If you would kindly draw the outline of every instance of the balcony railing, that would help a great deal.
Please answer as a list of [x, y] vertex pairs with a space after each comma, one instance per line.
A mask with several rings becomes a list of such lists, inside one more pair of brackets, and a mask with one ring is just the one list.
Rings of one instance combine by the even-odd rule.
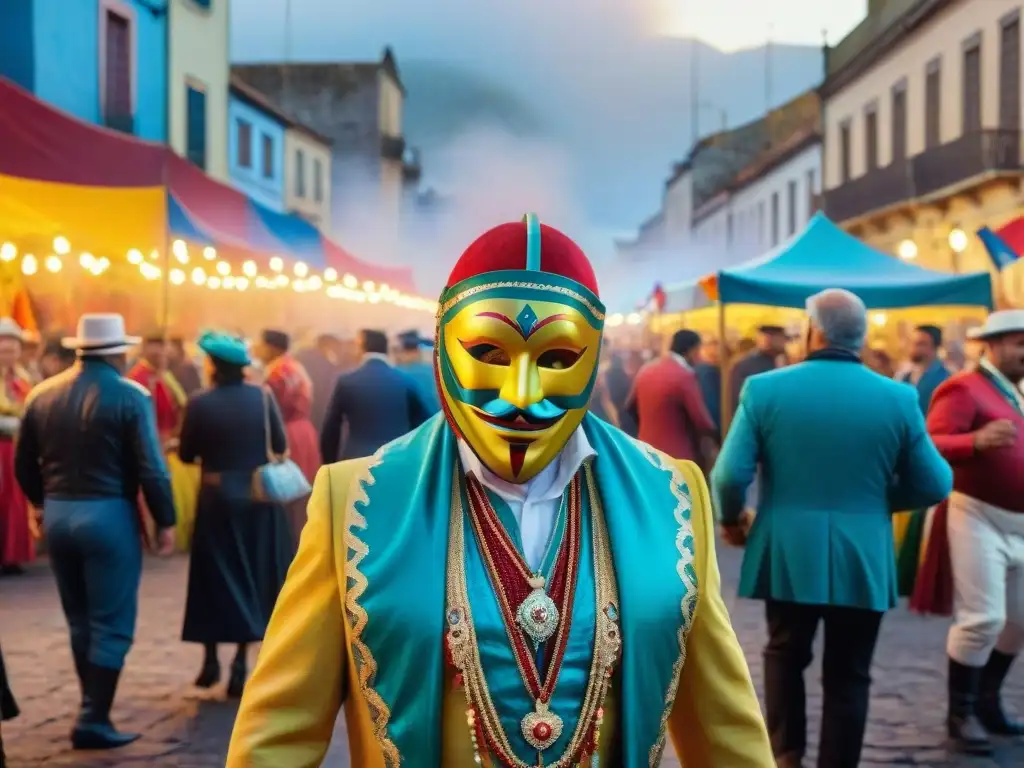
[[1024, 174], [1021, 159], [1021, 135], [1019, 131], [999, 130], [986, 130], [967, 134], [958, 139], [927, 150], [913, 157], [870, 172], [824, 193], [824, 208], [829, 217], [837, 221], [853, 219], [874, 211], [917, 199], [960, 185], [967, 185], [982, 176], [993, 173]]
[[927, 150], [911, 159], [916, 196], [922, 197], [958, 184], [975, 177], [994, 172], [1021, 172], [1021, 140], [1019, 131], [1003, 130], [986, 130], [967, 134], [951, 142]]
[[402, 160], [406, 147], [406, 143], [403, 137], [390, 136], [385, 134], [381, 136], [381, 154], [383, 158], [391, 160]]
[[134, 115], [129, 113], [111, 112], [104, 113], [104, 125], [108, 128], [132, 135], [135, 133], [135, 124]]
[[905, 161], [893, 163], [885, 167], [874, 170], [824, 193], [824, 209], [828, 216], [835, 221], [842, 221], [854, 218], [870, 211], [887, 207], [914, 197], [912, 180], [909, 164]]

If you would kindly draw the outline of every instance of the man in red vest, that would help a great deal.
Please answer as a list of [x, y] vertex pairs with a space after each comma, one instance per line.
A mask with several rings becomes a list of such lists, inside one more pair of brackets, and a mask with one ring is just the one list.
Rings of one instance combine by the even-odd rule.
[[954, 583], [954, 623], [946, 643], [949, 660], [948, 735], [962, 752], [985, 755], [992, 752], [989, 735], [1024, 735], [1024, 724], [1012, 721], [1001, 706], [1000, 691], [1012, 663], [1024, 645], [1024, 400], [1019, 385], [1024, 376], [1024, 309], [994, 312], [972, 336], [985, 344], [985, 354], [976, 369], [954, 375], [935, 390], [927, 420], [928, 429], [939, 450], [954, 470], [954, 490], [949, 499], [948, 522], [950, 551]]

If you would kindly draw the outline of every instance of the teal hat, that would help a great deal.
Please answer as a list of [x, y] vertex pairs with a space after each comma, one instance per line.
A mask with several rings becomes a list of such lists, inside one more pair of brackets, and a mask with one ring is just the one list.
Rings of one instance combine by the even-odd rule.
[[250, 365], [251, 361], [244, 340], [226, 334], [214, 332], [206, 332], [198, 339], [198, 347], [209, 356], [230, 364], [244, 367]]

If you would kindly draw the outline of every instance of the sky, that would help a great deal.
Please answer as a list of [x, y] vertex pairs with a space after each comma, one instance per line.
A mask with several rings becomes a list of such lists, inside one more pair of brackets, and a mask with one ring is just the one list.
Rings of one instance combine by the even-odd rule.
[[762, 45], [767, 38], [786, 43], [820, 44], [826, 31], [829, 44], [835, 44], [863, 18], [868, 0], [657, 0], [652, 11], [653, 25], [665, 34], [676, 36], [695, 36], [726, 52]]

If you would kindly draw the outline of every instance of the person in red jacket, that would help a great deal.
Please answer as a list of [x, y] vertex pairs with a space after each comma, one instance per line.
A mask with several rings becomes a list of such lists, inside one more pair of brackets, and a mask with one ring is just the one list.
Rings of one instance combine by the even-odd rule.
[[706, 471], [710, 469], [715, 453], [714, 436], [719, 432], [704, 401], [694, 367], [699, 358], [701, 339], [697, 333], [686, 329], [675, 332], [668, 354], [642, 368], [636, 376], [632, 393], [627, 403], [627, 410], [639, 426], [638, 438], [676, 459], [694, 461]]
[[954, 490], [948, 502], [948, 533], [954, 585], [954, 622], [946, 642], [949, 659], [949, 705], [947, 723], [950, 738], [960, 750], [972, 754], [989, 754], [993, 750], [988, 735], [1024, 735], [1024, 723], [1013, 722], [1002, 707], [1000, 691], [1012, 663], [1024, 645], [1024, 398], [1018, 386], [1024, 375], [1024, 309], [995, 312], [971, 336], [984, 342], [985, 354], [976, 369], [954, 375], [935, 390], [926, 422], [938, 449], [954, 470]]

